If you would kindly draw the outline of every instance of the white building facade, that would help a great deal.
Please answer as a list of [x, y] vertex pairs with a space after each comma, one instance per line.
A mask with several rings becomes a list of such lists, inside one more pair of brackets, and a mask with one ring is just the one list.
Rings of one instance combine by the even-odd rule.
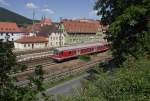
[[65, 40], [65, 38], [64, 33], [54, 32], [53, 32], [49, 34], [49, 47], [55, 47], [64, 46]]
[[8, 39], [10, 41], [14, 41], [22, 37], [23, 35], [23, 34], [16, 24], [17, 23], [7, 22], [0, 22], [0, 39], [3, 39], [1, 40], [6, 41]]
[[14, 42], [15, 49], [27, 50], [36, 49], [48, 48], [48, 38], [37, 36], [29, 36], [27, 37], [23, 37], [19, 39]]

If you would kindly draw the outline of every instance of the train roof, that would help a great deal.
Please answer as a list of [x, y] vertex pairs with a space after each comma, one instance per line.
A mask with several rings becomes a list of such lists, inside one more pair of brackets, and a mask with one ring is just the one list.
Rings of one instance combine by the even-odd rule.
[[94, 43], [86, 44], [82, 44], [73, 46], [69, 46], [65, 47], [55, 48], [56, 50], [61, 51], [75, 49], [87, 47], [91, 47], [99, 45], [103, 45], [107, 43], [108, 42], [97, 42], [99, 43]]

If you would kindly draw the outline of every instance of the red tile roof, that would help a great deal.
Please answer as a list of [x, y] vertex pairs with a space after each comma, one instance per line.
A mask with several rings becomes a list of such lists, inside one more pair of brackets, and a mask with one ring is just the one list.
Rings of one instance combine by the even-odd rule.
[[33, 31], [33, 30], [39, 34], [51, 34], [49, 33], [56, 32], [58, 30], [58, 26], [57, 28], [56, 24], [49, 25], [45, 26], [41, 26], [41, 24], [37, 23], [33, 24], [35, 25], [30, 25], [26, 28], [22, 28], [22, 31], [25, 33], [29, 33]]
[[100, 26], [100, 23], [97, 21], [84, 21], [70, 20], [62, 20], [62, 25], [63, 23], [66, 32], [71, 33], [96, 33], [98, 30]]
[[22, 31], [18, 28], [18, 27], [16, 23], [12, 22], [0, 22], [0, 32], [7, 32], [5, 33], [14, 32], [15, 33], [16, 32], [17, 33]]
[[39, 43], [48, 42], [48, 39], [44, 37], [38, 36], [26, 36], [24, 37], [23, 37], [15, 41], [17, 43]]

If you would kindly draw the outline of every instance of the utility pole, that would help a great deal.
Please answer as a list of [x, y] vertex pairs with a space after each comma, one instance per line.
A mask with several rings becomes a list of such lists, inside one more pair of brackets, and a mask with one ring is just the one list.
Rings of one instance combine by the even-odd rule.
[[33, 7], [33, 13], [32, 26], [32, 30], [33, 34], [35, 34], [34, 31], [35, 33], [34, 29], [34, 25], [35, 21], [34, 23], [35, 15], [35, 9]]

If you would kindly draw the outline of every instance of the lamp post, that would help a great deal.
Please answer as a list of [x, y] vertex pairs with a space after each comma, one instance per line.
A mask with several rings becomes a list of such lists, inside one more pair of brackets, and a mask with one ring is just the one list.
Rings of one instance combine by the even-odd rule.
[[60, 22], [59, 29], [60, 33], [59, 42], [60, 48], [62, 45], [62, 34], [64, 29], [64, 25], [61, 23], [61, 19], [63, 18], [60, 18]]

